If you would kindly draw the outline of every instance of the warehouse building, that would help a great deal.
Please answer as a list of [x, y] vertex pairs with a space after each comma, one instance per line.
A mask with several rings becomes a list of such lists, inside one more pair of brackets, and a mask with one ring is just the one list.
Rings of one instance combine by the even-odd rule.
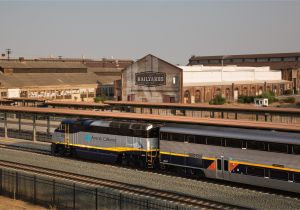
[[287, 80], [292, 82], [291, 93], [300, 93], [300, 51], [295, 53], [282, 53], [260, 54], [255, 54], [233, 55], [209, 56], [192, 56], [189, 60], [189, 65], [194, 65], [217, 66], [228, 65], [247, 66], [252, 66], [257, 67], [266, 66], [270, 66], [271, 69], [281, 70], [282, 74], [282, 80]]
[[183, 70], [183, 80], [184, 102], [187, 103], [193, 103], [208, 102], [216, 95], [220, 95], [230, 101], [236, 101], [240, 95], [249, 96], [254, 96], [262, 94], [264, 92], [272, 91], [277, 95], [283, 95], [285, 91], [291, 89], [291, 82], [283, 80], [281, 80], [281, 70], [271, 70], [270, 67], [250, 67], [228, 66], [211, 66], [195, 65], [193, 66], [180, 66]]
[[87, 101], [92, 101], [100, 87], [101, 83], [95, 75], [87, 72], [87, 67], [81, 63], [44, 61], [25, 60], [12, 60], [8, 61], [4, 60], [0, 60], [0, 80], [1, 98], [21, 97], [32, 98], [40, 98], [62, 100]]
[[[122, 82], [118, 85], [122, 85], [121, 92], [122, 96], [122, 100], [131, 101], [156, 102], [164, 102], [177, 103], [182, 101], [182, 69], [150, 54], [149, 54], [130, 65], [126, 68], [122, 70]], [[120, 88], [119, 88], [116, 94], [120, 94]]]

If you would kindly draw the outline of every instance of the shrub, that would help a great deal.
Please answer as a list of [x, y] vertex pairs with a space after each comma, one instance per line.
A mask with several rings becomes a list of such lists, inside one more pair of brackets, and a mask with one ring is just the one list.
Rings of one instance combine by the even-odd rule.
[[268, 103], [270, 104], [274, 102], [277, 102], [278, 100], [275, 96], [274, 92], [270, 91], [266, 92], [265, 92], [260, 95], [257, 96], [257, 98], [266, 98], [268, 99]]
[[103, 102], [108, 99], [107, 98], [105, 95], [100, 95], [102, 96], [98, 96], [94, 98], [94, 102], [97, 103]]
[[295, 98], [293, 97], [286, 97], [288, 98], [284, 98], [283, 101], [283, 102], [288, 103], [295, 103]]
[[214, 105], [223, 105], [226, 101], [227, 100], [220, 95], [216, 95], [212, 100], [210, 100], [209, 104]]
[[254, 96], [246, 96], [242, 95], [238, 97], [238, 103], [254, 103]]

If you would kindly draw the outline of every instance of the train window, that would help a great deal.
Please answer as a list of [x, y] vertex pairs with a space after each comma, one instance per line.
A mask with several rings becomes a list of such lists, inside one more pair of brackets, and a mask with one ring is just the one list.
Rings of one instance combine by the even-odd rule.
[[287, 144], [273, 143], [269, 143], [269, 151], [272, 152], [288, 153], [288, 151]]
[[187, 143], [195, 143], [195, 136], [193, 135], [185, 135], [185, 137], [184, 142]]
[[219, 158], [217, 161], [217, 169], [220, 170], [222, 169], [221, 160]]
[[300, 145], [293, 145], [293, 154], [295, 154], [300, 155]]
[[224, 160], [224, 171], [228, 171], [228, 160]]
[[266, 176], [264, 174], [264, 168], [263, 168], [248, 166], [247, 169], [247, 174], [249, 175], [262, 177]]
[[270, 178], [275, 179], [283, 180], [288, 181], [288, 172], [279, 170], [270, 169]]
[[227, 147], [242, 148], [243, 144], [243, 141], [239, 139], [226, 139], [226, 145]]
[[265, 144], [264, 142], [254, 141], [247, 141], [247, 149], [260, 150], [264, 151], [265, 149]]
[[195, 136], [195, 143], [198, 144], [206, 144], [206, 137], [204, 136]]
[[300, 183], [300, 173], [294, 173], [294, 182]]
[[207, 144], [209, 145], [222, 146], [222, 138], [218, 137], [207, 137]]

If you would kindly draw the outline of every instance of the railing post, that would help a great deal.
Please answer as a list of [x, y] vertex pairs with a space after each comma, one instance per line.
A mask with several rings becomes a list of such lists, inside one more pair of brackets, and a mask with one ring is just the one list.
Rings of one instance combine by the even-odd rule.
[[54, 208], [55, 202], [55, 179], [53, 179], [52, 186], [53, 193], [52, 194], [52, 205]]
[[99, 189], [95, 188], [95, 209], [98, 210], [98, 190]]
[[3, 175], [3, 170], [4, 169], [0, 168], [0, 196], [2, 193], [3, 187], [2, 183], [3, 185], [2, 181], [3, 177], [2, 179]]
[[36, 116], [34, 113], [33, 118], [33, 140], [35, 143], [36, 139]]
[[33, 197], [34, 195], [33, 200], [35, 205], [36, 203], [36, 194], [37, 194], [36, 190], [37, 192], [36, 187], [36, 175], [34, 175], [33, 179], [33, 183], [34, 187], [33, 185], [34, 190], [33, 188], [34, 193], [33, 191], [34, 194]]
[[4, 135], [6, 139], [8, 136], [7, 122], [7, 112], [5, 112], [4, 115]]
[[19, 186], [18, 179], [18, 172], [16, 172], [15, 175], [15, 188], [14, 199], [18, 199], [18, 190]]
[[120, 192], [119, 197], [119, 210], [122, 210], [122, 194]]
[[76, 199], [75, 201], [76, 197], [76, 187], [74, 182], [73, 184], [73, 209], [75, 210], [76, 205], [75, 207], [76, 203]]

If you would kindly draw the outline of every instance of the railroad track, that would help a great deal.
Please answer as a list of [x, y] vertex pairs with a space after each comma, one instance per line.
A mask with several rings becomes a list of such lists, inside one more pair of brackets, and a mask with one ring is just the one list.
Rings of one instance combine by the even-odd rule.
[[35, 153], [39, 154], [50, 155], [51, 153], [51, 152], [46, 150], [34, 148], [29, 148], [27, 147], [7, 144], [1, 144], [0, 142], [0, 148], [8, 149], [13, 150], [18, 150], [22, 151]]
[[[267, 194], [280, 195], [286, 197], [294, 198], [296, 199], [300, 199], [300, 195], [294, 193], [283, 191], [255, 186], [244, 184], [231, 182], [222, 180], [220, 180], [206, 179], [204, 178], [200, 180], [203, 182], [212, 183], [216, 185], [217, 186], [215, 187], [224, 185], [225, 186], [229, 186], [234, 188], [238, 188], [242, 190], [249, 190], [254, 191], [258, 193], [263, 193]], [[13, 145], [3, 144], [0, 143], [0, 148], [8, 149], [13, 150], [17, 150], [27, 152], [35, 153], [45, 155], [51, 155], [51, 152], [49, 151], [36, 148], [31, 148]], [[148, 173], [158, 174], [168, 176], [171, 178], [175, 177], [179, 177], [177, 176], [179, 175], [174, 173], [170, 172], [169, 173], [156, 171], [150, 171], [141, 169], [137, 169], [137, 170], [142, 171], [144, 171]], [[121, 167], [126, 168], [131, 170], [136, 168], [129, 167], [122, 165], [109, 164], [105, 163], [100, 163], [103, 164], [117, 167]], [[95, 163], [99, 163], [100, 162], [82, 159], [77, 159], [77, 160], [91, 163], [91, 162]], [[180, 177], [184, 179], [193, 179], [195, 178], [189, 177], [179, 176]], [[76, 159], [68, 157], [59, 157], [62, 158], [76, 160]]]
[[228, 204], [209, 200], [177, 193], [160, 190], [148, 188], [146, 187], [133, 185], [115, 181], [99, 178], [72, 173], [59, 170], [55, 170], [31, 165], [18, 163], [7, 161], [0, 160], [0, 167], [3, 167], [16, 170], [19, 170], [31, 173], [50, 176], [55, 178], [59, 178], [67, 180], [74, 182], [77, 182], [107, 187], [122, 191], [122, 192], [133, 193], [138, 195], [151, 197], [156, 199], [160, 199], [164, 200], [171, 201], [180, 205], [184, 205], [189, 206], [192, 208], [209, 209], [245, 209], [245, 207]]

